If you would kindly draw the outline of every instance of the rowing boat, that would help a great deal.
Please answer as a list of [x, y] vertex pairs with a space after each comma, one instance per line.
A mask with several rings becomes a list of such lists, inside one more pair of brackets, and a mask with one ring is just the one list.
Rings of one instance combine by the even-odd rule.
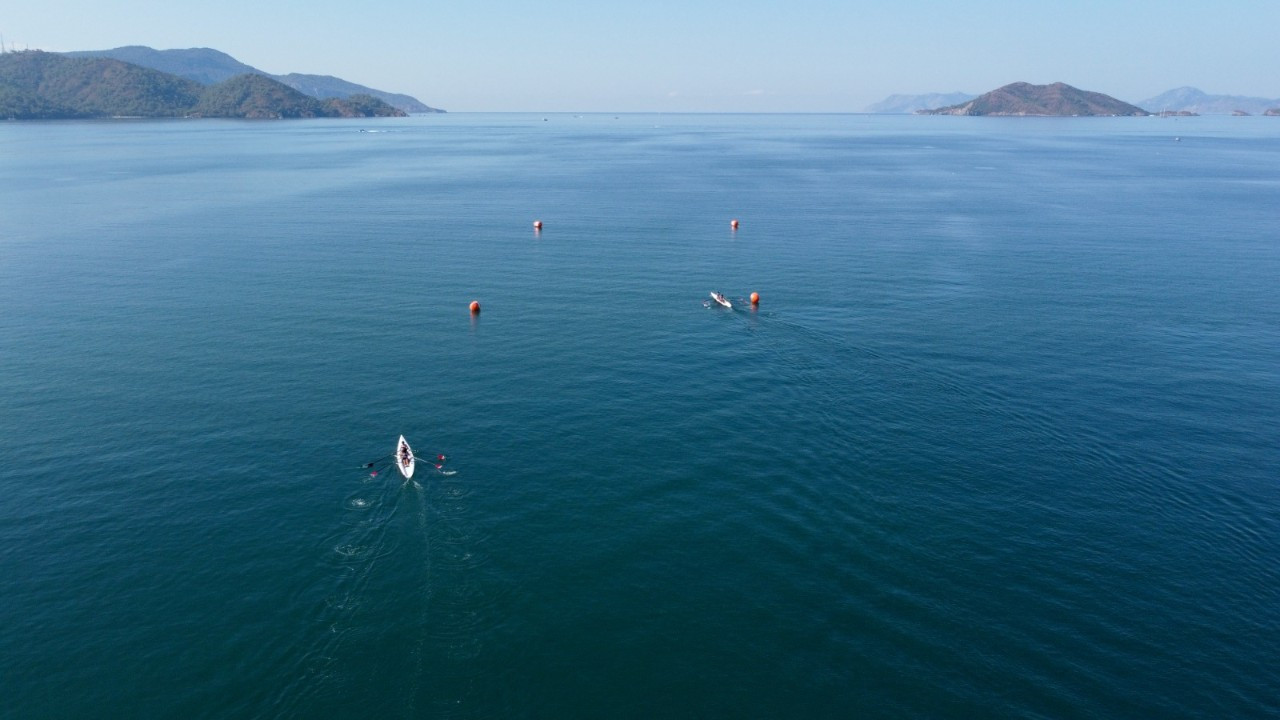
[[733, 307], [731, 303], [723, 294], [713, 291], [709, 293], [713, 300], [723, 306], [730, 309]]
[[396, 451], [394, 457], [394, 461], [397, 468], [406, 480], [410, 479], [413, 475], [415, 464], [415, 458], [409, 445], [402, 434], [397, 443]]

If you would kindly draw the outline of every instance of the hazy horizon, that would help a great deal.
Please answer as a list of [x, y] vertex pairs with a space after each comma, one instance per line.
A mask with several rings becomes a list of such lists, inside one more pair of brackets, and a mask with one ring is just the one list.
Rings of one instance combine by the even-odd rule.
[[212, 47], [266, 72], [330, 75], [385, 91], [409, 94], [429, 105], [456, 112], [859, 112], [891, 95], [962, 92], [980, 94], [1012, 82], [1065, 83], [1134, 103], [1186, 85], [1214, 94], [1280, 98], [1279, 55], [1271, 31], [1280, 24], [1280, 3], [1249, 0], [1183, 8], [1141, 0], [1118, 7], [1094, 1], [1075, 8], [1017, 7], [991, 0], [963, 4], [910, 0], [890, 8], [828, 0], [800, 0], [781, 9], [766, 3], [651, 3], [641, 7], [600, 7], [570, 0], [553, 0], [536, 8], [502, 0], [433, 9], [398, 0], [369, 6], [333, 2], [253, 4], [241, 0], [175, 5], [146, 0], [132, 2], [56, 0], [50, 5], [12, 7], [0, 27], [6, 47], [55, 51], [102, 50], [135, 44], [160, 49]]

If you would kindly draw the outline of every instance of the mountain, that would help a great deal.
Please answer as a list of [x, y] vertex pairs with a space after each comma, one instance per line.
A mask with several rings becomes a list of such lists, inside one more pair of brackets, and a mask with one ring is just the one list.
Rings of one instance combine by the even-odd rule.
[[46, 99], [35, 92], [0, 83], [0, 119], [27, 119], [34, 120], [57, 119], [70, 119], [88, 116], [80, 112]]
[[321, 101], [264, 76], [245, 74], [208, 87], [179, 76], [109, 58], [75, 57], [38, 51], [0, 53], [0, 118], [23, 119], [53, 119], [118, 117], [220, 117], [243, 118], [404, 116], [404, 112], [368, 95]]
[[206, 88], [199, 101], [189, 112], [192, 117], [224, 117], [259, 119], [332, 117], [359, 117], [404, 115], [403, 111], [393, 108], [380, 100], [367, 95], [358, 95], [347, 98], [331, 98], [323, 102], [264, 75], [244, 74]]
[[1200, 114], [1232, 114], [1239, 111], [1251, 114], [1265, 114], [1267, 110], [1280, 107], [1280, 99], [1269, 99], [1257, 97], [1222, 95], [1211, 95], [1192, 87], [1180, 87], [1143, 101], [1142, 106], [1149, 108], [1156, 112], [1169, 112], [1184, 111]]
[[914, 95], [904, 94], [897, 94], [891, 95], [882, 101], [868, 106], [865, 111], [869, 113], [884, 114], [911, 114], [919, 110], [963, 103], [974, 98], [974, 94], [959, 92], [952, 93], [935, 93]]
[[318, 99], [345, 98], [355, 95], [371, 95], [408, 113], [439, 113], [445, 111], [427, 106], [411, 96], [373, 89], [330, 76], [298, 74], [273, 75], [240, 62], [226, 53], [208, 48], [157, 50], [143, 46], [127, 46], [109, 50], [68, 52], [63, 54], [74, 57], [108, 57], [187, 78], [203, 85], [215, 84], [243, 74], [256, 74], [271, 78]]
[[285, 75], [269, 76], [305, 94], [321, 99], [338, 98], [348, 98], [358, 95], [368, 95], [379, 99], [408, 113], [442, 113], [446, 111], [427, 106], [416, 99], [408, 95], [375, 90], [331, 76], [292, 73]]
[[71, 57], [104, 57], [114, 59], [190, 79], [202, 85], [210, 85], [222, 82], [238, 75], [254, 73], [264, 75], [268, 74], [240, 62], [222, 52], [207, 48], [162, 51], [143, 46], [126, 46], [110, 50], [65, 52], [61, 54]]
[[6, 89], [8, 102], [0, 106], [0, 117], [34, 119], [126, 116], [181, 117], [198, 102], [203, 87], [193, 81], [121, 61], [103, 58], [91, 59], [76, 59], [39, 51], [0, 53], [0, 88]]
[[922, 110], [919, 114], [993, 116], [1145, 116], [1151, 114], [1144, 110], [1101, 93], [1080, 90], [1060, 82], [1049, 85], [1034, 85], [1023, 82], [1017, 82], [994, 90], [969, 101], [933, 110]]

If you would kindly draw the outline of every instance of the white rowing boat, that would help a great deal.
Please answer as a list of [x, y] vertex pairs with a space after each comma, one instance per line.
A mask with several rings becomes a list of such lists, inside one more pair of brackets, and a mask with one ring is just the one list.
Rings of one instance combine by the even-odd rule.
[[713, 291], [709, 293], [713, 300], [723, 306], [730, 309], [733, 307], [731, 303], [723, 294]]
[[410, 479], [413, 474], [415, 466], [415, 458], [409, 445], [402, 434], [397, 443], [396, 451], [394, 457], [394, 461], [397, 468], [406, 480]]

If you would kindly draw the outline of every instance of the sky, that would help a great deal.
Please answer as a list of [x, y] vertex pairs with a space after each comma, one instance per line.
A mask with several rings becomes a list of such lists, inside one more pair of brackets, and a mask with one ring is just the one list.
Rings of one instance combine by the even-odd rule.
[[39, 3], [10, 0], [0, 7], [0, 32], [7, 48], [67, 51], [143, 45], [159, 49], [210, 47], [266, 72], [332, 75], [380, 90], [410, 94], [428, 105], [452, 111], [609, 112], [859, 112], [890, 95], [961, 91], [978, 95], [1012, 82], [1064, 83], [1136, 103], [1176, 87], [1192, 86], [1209, 93], [1280, 98], [1280, 0], [951, 0], [786, 0], [653, 0], [617, 3], [580, 0], [304, 0], [45, 0]]

